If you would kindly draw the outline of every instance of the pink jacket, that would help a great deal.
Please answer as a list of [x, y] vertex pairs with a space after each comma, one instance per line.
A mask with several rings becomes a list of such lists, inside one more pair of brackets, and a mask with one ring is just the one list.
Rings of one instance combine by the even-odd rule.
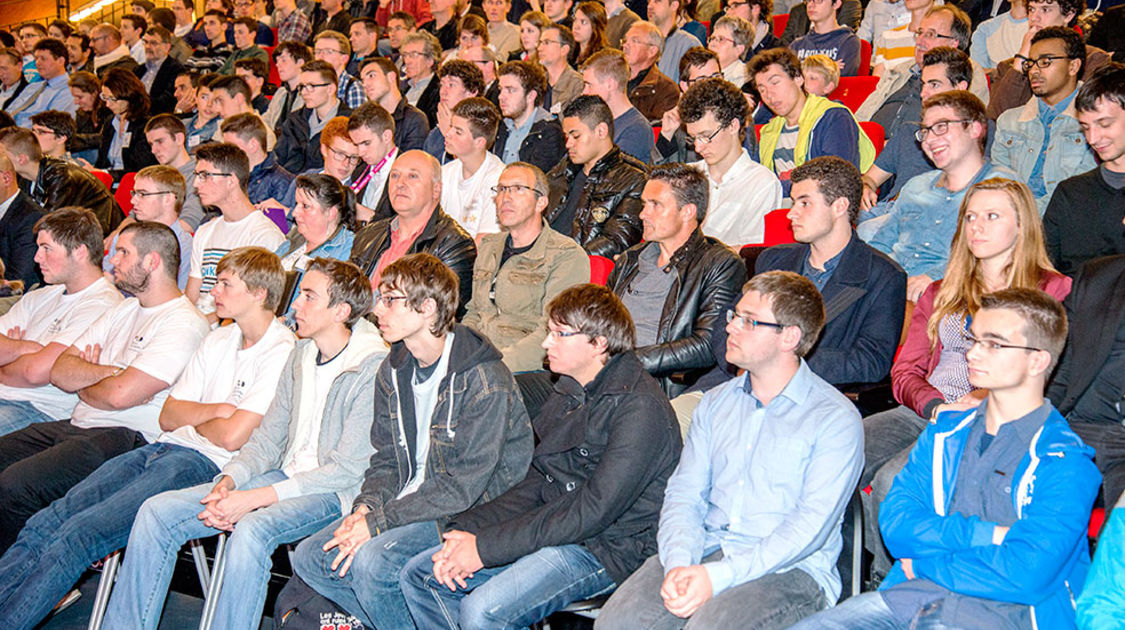
[[[941, 393], [926, 380], [938, 365], [942, 347], [940, 339], [932, 350], [927, 333], [927, 324], [933, 312], [935, 298], [942, 281], [938, 280], [930, 284], [920, 298], [913, 312], [906, 339], [891, 369], [892, 389], [896, 400], [910, 408], [924, 418], [929, 416], [927, 407], [936, 400], [938, 404], [945, 402]], [[1056, 272], [1044, 276], [1039, 285], [1040, 289], [1061, 301], [1070, 293], [1072, 279]]]

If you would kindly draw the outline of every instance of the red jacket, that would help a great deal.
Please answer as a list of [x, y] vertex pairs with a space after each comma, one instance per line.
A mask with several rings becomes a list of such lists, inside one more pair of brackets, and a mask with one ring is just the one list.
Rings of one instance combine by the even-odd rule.
[[[940, 339], [931, 350], [927, 329], [928, 321], [933, 313], [935, 298], [942, 281], [938, 280], [930, 284], [920, 298], [913, 312], [906, 339], [891, 369], [892, 387], [895, 399], [925, 419], [928, 415], [926, 407], [936, 400], [940, 403], [946, 402], [940, 392], [927, 381], [938, 364], [942, 348]], [[1070, 293], [1071, 278], [1057, 273], [1050, 273], [1041, 280], [1038, 288], [1061, 301]]]
[[400, 11], [404, 11], [413, 15], [418, 26], [430, 21], [433, 19], [427, 0], [392, 0], [385, 6], [381, 6], [376, 10], [375, 19], [380, 26], [385, 27], [392, 13]]

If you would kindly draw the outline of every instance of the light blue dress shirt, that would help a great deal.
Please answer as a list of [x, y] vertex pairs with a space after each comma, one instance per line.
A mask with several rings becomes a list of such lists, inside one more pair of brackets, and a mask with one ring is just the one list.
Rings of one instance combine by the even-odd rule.
[[[13, 116], [18, 127], [30, 128], [32, 115], [50, 110], [57, 110], [67, 112], [73, 116], [76, 112], [76, 106], [68, 84], [69, 77], [65, 73], [36, 84], [30, 85], [24, 89], [38, 94], [34, 99]], [[40, 85], [44, 86], [40, 92], [39, 88]]]

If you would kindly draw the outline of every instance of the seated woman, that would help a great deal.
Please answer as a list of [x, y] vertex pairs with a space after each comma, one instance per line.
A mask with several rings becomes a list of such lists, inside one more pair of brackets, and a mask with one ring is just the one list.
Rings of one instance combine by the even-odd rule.
[[75, 118], [76, 122], [76, 135], [69, 140], [68, 148], [73, 156], [91, 163], [96, 160], [101, 141], [103, 129], [114, 116], [101, 99], [101, 85], [97, 77], [90, 72], [80, 71], [71, 74], [69, 80], [70, 90], [76, 106]]
[[520, 41], [522, 50], [516, 51], [510, 54], [508, 61], [521, 60], [536, 60], [536, 53], [542, 28], [551, 23], [545, 14], [539, 11], [527, 11], [521, 16], [519, 24], [520, 30]]
[[158, 164], [145, 135], [144, 129], [149, 117], [150, 100], [143, 83], [130, 71], [118, 68], [107, 71], [101, 84], [101, 97], [114, 117], [104, 126], [95, 167], [109, 171], [117, 182], [125, 172], [136, 172], [145, 167]]
[[578, 5], [574, 13], [573, 34], [579, 46], [579, 53], [576, 67], [580, 67], [589, 57], [607, 46], [605, 31], [607, 26], [608, 20], [604, 6], [599, 2], [586, 1]]

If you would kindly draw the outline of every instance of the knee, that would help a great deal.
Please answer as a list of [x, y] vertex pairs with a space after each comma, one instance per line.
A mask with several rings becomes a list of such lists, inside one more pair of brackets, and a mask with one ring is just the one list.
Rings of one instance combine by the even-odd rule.
[[6, 470], [0, 473], [0, 501], [5, 507], [5, 511], [10, 510], [14, 503], [18, 503], [25, 499], [29, 498], [31, 486], [27, 479], [20, 475], [11, 473], [13, 472]]
[[324, 578], [329, 573], [327, 557], [329, 553], [322, 550], [323, 541], [318, 533], [300, 542], [294, 550], [292, 561], [293, 570], [304, 580], [310, 584]]
[[491, 615], [491, 609], [495, 608], [480, 594], [472, 593], [462, 599], [459, 606], [459, 614], [458, 625], [463, 630], [481, 630], [489, 628], [506, 627], [504, 623]]

